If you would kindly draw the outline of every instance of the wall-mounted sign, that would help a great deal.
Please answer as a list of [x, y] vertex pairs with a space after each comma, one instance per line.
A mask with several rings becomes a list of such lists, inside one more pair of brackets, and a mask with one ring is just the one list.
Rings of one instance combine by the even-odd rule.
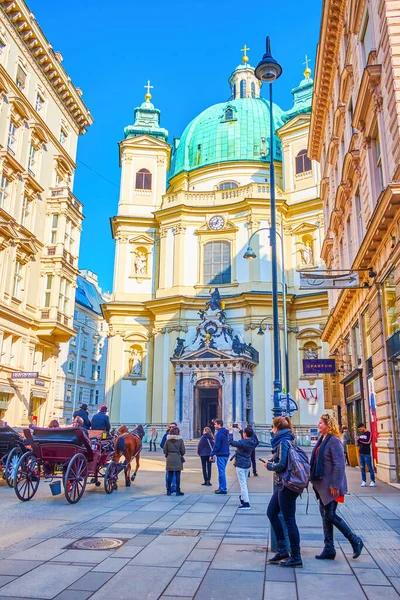
[[38, 379], [35, 379], [35, 385], [44, 386], [46, 382], [42, 380]]
[[357, 271], [351, 271], [347, 272], [330, 270], [320, 271], [312, 270], [308, 271], [299, 271], [300, 279], [300, 289], [339, 289], [356, 288], [360, 287], [359, 275]]
[[37, 379], [40, 373], [36, 372], [13, 372], [11, 375], [11, 379]]
[[336, 369], [335, 360], [333, 359], [303, 359], [303, 374], [318, 374], [335, 373]]

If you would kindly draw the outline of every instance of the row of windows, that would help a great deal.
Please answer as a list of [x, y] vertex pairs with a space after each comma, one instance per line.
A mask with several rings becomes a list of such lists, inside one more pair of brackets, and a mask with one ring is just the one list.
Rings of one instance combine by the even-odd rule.
[[[239, 94], [240, 98], [245, 98], [247, 97], [246, 92], [247, 84], [246, 80], [242, 79], [239, 84]], [[250, 95], [251, 99], [256, 97], [256, 87], [254, 82], [251, 82], [250, 91]], [[236, 84], [234, 84], [233, 91], [233, 96], [236, 97], [236, 90], [237, 92]]]
[[[89, 403], [93, 404], [94, 403], [97, 405], [99, 402], [100, 394], [99, 390], [90, 389], [89, 394]], [[73, 387], [70, 383], [66, 387], [66, 400], [71, 401], [72, 399]], [[79, 387], [78, 404], [82, 404], [84, 397], [84, 387]]]
[[[101, 365], [92, 364], [91, 371], [91, 379], [96, 380], [101, 380]], [[68, 360], [68, 373], [73, 374], [75, 371], [75, 355], [71, 354]], [[82, 359], [80, 364], [80, 368], [79, 375], [85, 378], [86, 374], [86, 367], [87, 363], [86, 359]]]

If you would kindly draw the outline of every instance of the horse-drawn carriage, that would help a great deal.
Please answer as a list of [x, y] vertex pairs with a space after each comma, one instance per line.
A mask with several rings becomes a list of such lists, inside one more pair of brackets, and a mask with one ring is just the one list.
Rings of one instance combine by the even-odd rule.
[[21, 456], [26, 452], [27, 448], [26, 440], [16, 431], [8, 425], [0, 426], [0, 472], [8, 485], [13, 488], [14, 480], [13, 476], [17, 464]]
[[109, 494], [116, 490], [119, 470], [117, 463], [113, 461], [114, 453], [113, 444], [106, 440], [99, 439], [93, 435], [91, 440], [81, 428], [43, 428], [33, 427], [23, 430], [31, 450], [21, 456], [15, 469], [14, 484], [14, 489], [17, 496], [21, 501], [27, 501], [33, 498], [38, 489], [41, 478], [48, 480], [52, 483], [58, 480], [62, 482], [66, 499], [71, 504], [77, 503], [82, 497], [89, 479], [97, 486], [101, 485], [100, 479], [103, 479], [105, 492]]

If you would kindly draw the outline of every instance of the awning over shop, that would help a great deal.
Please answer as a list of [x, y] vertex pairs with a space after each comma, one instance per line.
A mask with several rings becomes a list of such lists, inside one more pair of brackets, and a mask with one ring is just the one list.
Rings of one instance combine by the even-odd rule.
[[31, 392], [31, 396], [32, 398], [47, 399], [48, 394], [47, 390], [42, 389], [36, 390], [38, 389], [32, 389]]
[[1, 383], [0, 384], [0, 393], [6, 393], [4, 394], [14, 395], [15, 393], [15, 389], [9, 385]]

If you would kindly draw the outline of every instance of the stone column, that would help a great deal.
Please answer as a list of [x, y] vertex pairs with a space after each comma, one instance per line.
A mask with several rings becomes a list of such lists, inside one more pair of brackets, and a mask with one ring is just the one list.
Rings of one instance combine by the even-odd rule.
[[161, 290], [165, 288], [166, 278], [166, 246], [167, 232], [168, 232], [167, 228], [163, 227], [164, 228], [160, 228], [159, 237], [159, 248], [158, 267], [159, 273], [158, 282], [158, 286]]
[[185, 250], [184, 246], [186, 226], [185, 228], [182, 224], [178, 224], [173, 228], [174, 238], [174, 261], [173, 286], [183, 285], [184, 277], [184, 266]]
[[225, 383], [222, 384], [222, 418], [226, 424], [232, 422], [233, 418], [232, 410], [233, 406], [233, 372], [224, 372], [225, 379]]
[[242, 424], [243, 418], [243, 406], [242, 383], [242, 373], [238, 370], [236, 373], [236, 421]]

